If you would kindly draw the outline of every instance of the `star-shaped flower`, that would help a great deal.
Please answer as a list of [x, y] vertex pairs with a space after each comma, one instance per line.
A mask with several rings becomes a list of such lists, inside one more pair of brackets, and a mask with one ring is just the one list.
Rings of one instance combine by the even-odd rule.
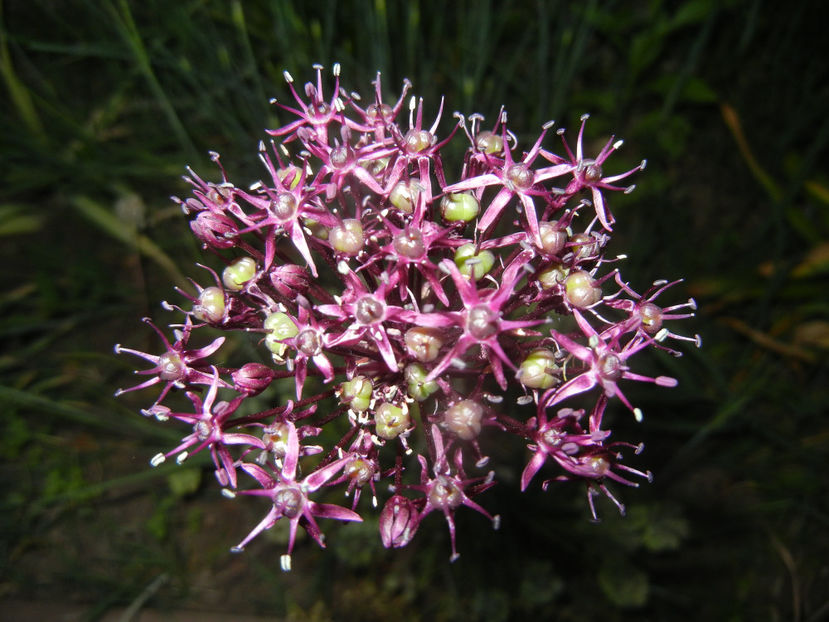
[[310, 494], [317, 491], [330, 480], [345, 466], [348, 458], [339, 459], [313, 471], [300, 481], [296, 479], [300, 446], [295, 425], [291, 422], [286, 422], [288, 429], [287, 450], [282, 462], [282, 468], [275, 472], [254, 463], [245, 462], [240, 467], [260, 484], [261, 488], [250, 490], [239, 491], [239, 494], [268, 497], [272, 502], [272, 508], [264, 518], [232, 551], [241, 552], [248, 543], [263, 531], [272, 527], [282, 518], [286, 518], [290, 523], [287, 553], [281, 556], [280, 562], [283, 570], [288, 572], [291, 568], [291, 554], [295, 542], [297, 527], [301, 523], [311, 537], [323, 548], [325, 547], [323, 535], [314, 517], [361, 522], [362, 518], [354, 511], [332, 504], [316, 503], [309, 498]]

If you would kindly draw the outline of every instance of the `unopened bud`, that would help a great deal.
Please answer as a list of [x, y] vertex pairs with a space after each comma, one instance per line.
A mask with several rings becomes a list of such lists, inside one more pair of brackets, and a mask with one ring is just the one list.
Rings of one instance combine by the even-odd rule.
[[406, 546], [412, 539], [418, 528], [420, 519], [418, 510], [412, 500], [400, 495], [394, 495], [385, 504], [380, 514], [379, 521], [379, 527], [382, 543], [387, 548], [401, 548]]
[[219, 249], [227, 249], [236, 246], [236, 241], [231, 238], [237, 234], [238, 229], [234, 221], [228, 217], [222, 214], [207, 211], [203, 211], [190, 223], [191, 229], [198, 239], [207, 246]]
[[263, 364], [251, 362], [244, 365], [237, 370], [231, 373], [234, 389], [246, 395], [251, 396], [256, 395], [260, 393], [269, 386], [275, 375], [271, 368]]

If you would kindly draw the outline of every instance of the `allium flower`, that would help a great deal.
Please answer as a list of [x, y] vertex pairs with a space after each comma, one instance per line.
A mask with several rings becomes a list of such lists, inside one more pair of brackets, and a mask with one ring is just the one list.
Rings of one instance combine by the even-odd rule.
[[604, 176], [603, 165], [612, 153], [622, 146], [623, 141], [614, 141], [612, 136], [597, 156], [592, 159], [584, 157], [583, 142], [584, 129], [589, 115], [583, 115], [581, 119], [582, 123], [578, 134], [575, 155], [564, 139], [564, 132], [561, 132], [562, 140], [568, 159], [566, 159], [546, 151], [542, 151], [541, 155], [558, 166], [569, 164], [572, 172], [573, 178], [565, 190], [565, 194], [574, 194], [586, 188], [590, 190], [596, 214], [604, 228], [610, 232], [615, 219], [607, 207], [602, 190], [613, 190], [631, 192], [635, 186], [619, 187], [613, 184], [645, 168], [646, 163], [645, 159], [636, 167], [624, 173], [611, 176]]
[[189, 384], [201, 384], [208, 385], [213, 382], [213, 376], [207, 372], [205, 368], [195, 365], [200, 361], [214, 354], [226, 340], [220, 336], [207, 346], [193, 350], [186, 350], [185, 347], [189, 340], [192, 328], [192, 323], [188, 315], [182, 329], [178, 331], [175, 343], [171, 344], [163, 333], [147, 317], [143, 320], [157, 333], [166, 347], [166, 351], [159, 355], [153, 355], [129, 348], [124, 348], [118, 343], [115, 347], [115, 352], [132, 354], [154, 364], [153, 368], [134, 372], [143, 375], [152, 375], [152, 377], [139, 385], [126, 389], [118, 389], [114, 395], [118, 396], [124, 393], [149, 387], [162, 382], [166, 383], [155, 403], [161, 402], [173, 387], [183, 388]]
[[345, 459], [338, 460], [309, 474], [299, 482], [296, 478], [299, 453], [299, 442], [295, 426], [290, 422], [286, 422], [288, 431], [287, 451], [282, 461], [282, 468], [275, 472], [255, 464], [245, 463], [240, 467], [258, 482], [262, 489], [240, 491], [240, 494], [265, 496], [271, 499], [272, 507], [266, 516], [233, 550], [241, 552], [249, 542], [263, 531], [271, 528], [280, 518], [286, 518], [290, 522], [289, 540], [287, 553], [281, 556], [281, 566], [283, 570], [291, 570], [291, 554], [294, 546], [297, 528], [301, 521], [306, 530], [317, 542], [321, 547], [325, 546], [322, 535], [314, 517], [328, 518], [346, 521], [362, 521], [361, 517], [353, 511], [334, 505], [317, 503], [309, 499], [308, 495], [315, 492], [324, 485], [344, 466]]
[[[442, 133], [443, 99], [429, 128], [422, 122], [428, 107], [422, 98], [410, 97], [408, 80], [393, 103], [384, 103], [379, 73], [368, 103], [343, 88], [337, 64], [330, 92], [320, 65], [314, 80], [301, 89], [284, 73], [296, 105], [274, 102], [290, 119], [258, 147], [266, 179], [238, 186], [229, 180], [215, 153], [220, 179], [210, 183], [187, 169], [193, 197], [177, 200], [216, 269], [206, 266], [214, 283], [177, 291], [186, 302], [162, 306], [180, 315], [174, 344], [157, 329], [166, 350], [157, 355], [115, 346], [150, 363], [147, 381], [118, 393], [162, 385], [160, 396], [142, 413], [185, 426], [180, 445], [151, 459], [152, 465], [209, 450], [225, 497], [265, 497], [271, 508], [233, 550], [240, 551], [281, 519], [289, 523], [289, 543], [280, 565], [289, 571], [300, 525], [323, 547], [318, 518], [359, 522], [366, 513], [379, 513], [379, 537], [386, 548], [410, 546], [432, 512], [443, 514], [450, 533], [452, 561], [459, 556], [455, 512], [472, 509], [498, 526], [499, 520], [478, 498], [496, 483], [495, 470], [485, 470], [491, 446], [529, 448], [520, 482], [522, 491], [540, 477], [543, 491], [557, 480], [579, 480], [586, 486], [591, 515], [596, 518], [593, 496], [603, 494], [624, 510], [610, 486], [632, 486], [651, 475], [623, 462], [628, 450], [641, 451], [641, 444], [615, 439], [603, 424], [605, 410], [618, 402], [642, 416], [621, 390], [625, 379], [672, 387], [675, 379], [636, 374], [634, 359], [653, 347], [679, 356], [664, 340], [700, 343], [663, 326], [693, 316], [694, 301], [662, 306], [655, 301], [680, 281], [657, 281], [641, 295], [619, 275], [620, 257], [605, 257], [614, 219], [604, 194], [619, 182], [645, 166], [607, 177], [602, 169], [621, 142], [611, 139], [594, 159], [584, 156], [585, 115], [574, 148], [561, 157], [544, 147], [550, 123], [524, 148], [507, 128], [503, 109], [491, 130], [481, 130], [482, 115], [454, 115], [458, 122]], [[442, 151], [461, 127], [470, 141], [459, 176], [449, 179]], [[194, 408], [185, 412], [167, 404], [174, 390], [183, 390]], [[351, 509], [324, 502], [333, 491], [350, 496]], [[189, 343], [210, 329], [224, 334], [195, 349]], [[408, 124], [399, 118], [408, 99]]]

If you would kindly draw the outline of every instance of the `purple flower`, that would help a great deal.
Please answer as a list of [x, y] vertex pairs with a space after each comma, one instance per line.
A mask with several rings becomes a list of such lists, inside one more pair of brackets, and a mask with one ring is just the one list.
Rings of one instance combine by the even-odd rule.
[[[214, 376], [204, 400], [194, 392], [186, 392], [195, 409], [194, 413], [175, 412], [165, 411], [166, 417], [171, 417], [192, 426], [193, 430], [189, 435], [185, 436], [177, 447], [165, 453], [159, 453], [151, 461], [152, 466], [159, 465], [172, 455], [176, 455], [176, 461], [180, 464], [189, 457], [209, 447], [216, 470], [216, 477], [221, 485], [235, 488], [237, 482], [236, 473], [237, 463], [231, 455], [228, 445], [265, 449], [261, 439], [249, 434], [227, 431], [236, 425], [229, 420], [244, 398], [240, 397], [228, 402], [215, 402], [219, 385], [218, 371], [213, 367]], [[152, 414], [159, 415], [158, 410]]]
[[677, 385], [677, 381], [671, 377], [660, 376], [653, 378], [630, 372], [626, 363], [629, 358], [642, 349], [650, 345], [651, 339], [647, 337], [635, 336], [623, 346], [619, 343], [619, 334], [611, 329], [601, 334], [597, 333], [580, 312], [574, 309], [573, 314], [581, 330], [588, 339], [588, 345], [583, 345], [554, 330], [550, 331], [556, 343], [585, 365], [587, 369], [562, 385], [548, 391], [541, 399], [547, 408], [599, 385], [607, 397], [617, 396], [634, 414], [640, 422], [642, 418], [641, 410], [633, 407], [618, 387], [617, 382], [622, 379], [628, 379], [654, 383], [664, 387], [672, 387]]
[[[151, 369], [135, 371], [141, 375], [152, 375], [152, 377], [140, 384], [130, 388], [117, 390], [115, 396], [128, 392], [143, 389], [163, 382], [165, 385], [155, 403], [160, 403], [173, 387], [183, 388], [188, 384], [201, 384], [208, 385], [213, 382], [213, 377], [202, 368], [194, 364], [214, 354], [226, 340], [220, 336], [207, 346], [193, 350], [185, 349], [192, 330], [192, 322], [187, 315], [183, 328], [178, 331], [175, 343], [171, 344], [163, 333], [147, 318], [142, 319], [159, 335], [167, 350], [159, 355], [153, 355], [116, 344], [114, 349], [117, 354], [126, 353], [142, 358], [155, 365]], [[230, 386], [222, 381], [221, 386]]]
[[437, 426], [432, 426], [432, 437], [435, 447], [433, 477], [428, 476], [429, 469], [427, 459], [422, 455], [418, 456], [421, 466], [421, 484], [409, 487], [421, 491], [425, 497], [425, 503], [419, 514], [418, 523], [432, 511], [437, 510], [444, 514], [449, 529], [452, 549], [450, 561], [455, 561], [459, 556], [456, 545], [456, 530], [453, 513], [462, 505], [471, 508], [484, 516], [492, 522], [496, 530], [500, 524], [500, 517], [491, 515], [482, 507], [471, 499], [472, 489], [478, 494], [494, 485], [492, 472], [485, 477], [467, 478], [462, 467], [462, 454], [460, 450], [455, 453], [454, 470], [449, 466], [440, 433]]
[[527, 259], [527, 255], [519, 255], [505, 270], [497, 290], [479, 290], [474, 281], [462, 275], [453, 262], [445, 260], [441, 265], [451, 276], [461, 300], [461, 310], [448, 312], [420, 313], [413, 315], [415, 325], [442, 329], [459, 328], [463, 331], [443, 358], [429, 373], [428, 380], [434, 380], [453, 364], [463, 366], [462, 357], [472, 345], [483, 347], [497, 382], [502, 389], [506, 389], [507, 381], [503, 369], [504, 363], [515, 370], [516, 366], [500, 345], [499, 338], [503, 332], [520, 330], [540, 324], [544, 320], [509, 320], [502, 317], [503, 308], [512, 301], [517, 283], [524, 275], [521, 268]]
[[291, 556], [295, 541], [297, 528], [301, 521], [307, 532], [321, 547], [325, 547], [322, 534], [314, 517], [328, 518], [346, 521], [362, 521], [361, 517], [353, 511], [331, 504], [316, 503], [309, 498], [310, 494], [317, 491], [345, 465], [345, 459], [337, 460], [310, 473], [300, 481], [296, 479], [299, 451], [300, 447], [296, 429], [292, 422], [286, 422], [288, 433], [287, 451], [282, 461], [282, 467], [277, 471], [272, 471], [257, 464], [245, 463], [240, 467], [263, 488], [239, 491], [239, 494], [269, 497], [272, 503], [272, 508], [261, 522], [232, 550], [238, 552], [242, 551], [249, 542], [263, 531], [272, 527], [278, 520], [285, 518], [290, 522], [289, 540], [287, 553], [281, 556], [280, 563], [283, 570], [287, 571], [291, 570]]
[[[280, 565], [288, 571], [299, 525], [324, 547], [318, 518], [360, 522], [362, 511], [378, 513], [380, 539], [388, 549], [411, 545], [429, 513], [442, 513], [449, 528], [452, 561], [458, 557], [456, 512], [468, 507], [498, 525], [498, 520], [476, 498], [495, 484], [495, 470], [485, 470], [491, 445], [529, 447], [519, 486], [526, 491], [539, 473], [546, 473], [542, 488], [562, 479], [585, 484], [592, 516], [596, 518], [593, 496], [603, 493], [623, 510], [611, 487], [651, 476], [623, 463], [623, 454], [642, 445], [614, 439], [602, 423], [607, 406], [615, 396], [642, 419], [620, 388], [622, 379], [674, 387], [674, 378], [634, 374], [634, 359], [654, 347], [679, 355], [662, 343], [667, 339], [700, 343], [663, 326], [693, 316], [694, 301], [662, 307], [655, 300], [676, 282], [657, 281], [641, 296], [619, 275], [622, 256], [606, 257], [613, 220], [604, 192], [645, 165], [608, 177], [602, 167], [620, 143], [611, 139], [594, 159], [584, 156], [584, 116], [574, 151], [564, 142], [566, 158], [545, 149], [549, 123], [526, 150], [507, 126], [503, 108], [491, 130], [481, 130], [481, 115], [461, 116], [442, 140], [438, 135], [444, 100], [431, 126], [424, 126], [424, 100], [412, 96], [406, 80], [396, 101], [384, 103], [379, 73], [368, 102], [341, 88], [337, 64], [329, 91], [320, 66], [315, 66], [316, 79], [300, 88], [284, 73], [295, 104], [275, 103], [291, 119], [269, 132], [270, 144], [259, 143], [259, 157], [266, 171], [262, 180], [238, 185], [229, 180], [217, 154], [212, 154], [220, 179], [210, 182], [187, 170], [192, 197], [176, 200], [211, 259], [212, 285], [193, 283], [195, 294], [176, 289], [186, 303], [162, 305], [182, 315], [173, 344], [153, 324], [166, 349], [158, 355], [115, 346], [149, 362], [146, 381], [119, 393], [162, 385], [160, 396], [142, 413], [184, 428], [179, 445], [152, 458], [152, 465], [209, 449], [223, 493], [232, 498], [265, 497], [271, 508], [234, 550], [240, 551], [280, 520], [288, 521], [289, 543]], [[460, 174], [448, 180], [443, 150], [461, 127], [470, 141]], [[323, 503], [320, 498], [328, 487], [350, 497], [350, 508]], [[183, 389], [193, 408], [181, 410], [167, 401], [172, 388]], [[188, 345], [195, 331], [211, 335], [200, 349]], [[252, 478], [250, 489], [239, 485], [239, 471]], [[219, 391], [234, 391], [228, 402], [219, 399]]]
[[590, 190], [597, 217], [604, 228], [610, 232], [615, 219], [608, 209], [601, 190], [610, 190], [631, 192], [634, 186], [620, 187], [613, 184], [646, 167], [645, 159], [638, 166], [623, 173], [611, 176], [604, 176], [603, 166], [608, 157], [622, 145], [623, 141], [616, 141], [611, 137], [595, 159], [584, 158], [583, 145], [583, 137], [585, 125], [589, 115], [585, 114], [581, 118], [581, 124], [578, 135], [575, 154], [564, 139], [564, 131], [560, 132], [563, 144], [569, 160], [562, 158], [547, 151], [542, 151], [541, 155], [558, 166], [569, 164], [572, 172], [573, 178], [565, 190], [565, 194], [574, 194], [586, 188]]
[[562, 163], [535, 171], [530, 167], [540, 152], [541, 145], [547, 131], [546, 126], [533, 146], [520, 162], [514, 161], [508, 143], [506, 129], [504, 125], [503, 134], [504, 156], [502, 160], [482, 153], [482, 161], [489, 172], [469, 178], [446, 187], [443, 191], [451, 193], [469, 190], [475, 190], [479, 199], [485, 187], [499, 184], [502, 188], [490, 203], [477, 225], [478, 229], [485, 232], [492, 228], [499, 220], [503, 211], [511, 198], [517, 197], [522, 205], [528, 229], [533, 241], [540, 245], [540, 239], [537, 210], [533, 197], [547, 195], [548, 191], [539, 186], [541, 182], [567, 174], [572, 170], [572, 164]]

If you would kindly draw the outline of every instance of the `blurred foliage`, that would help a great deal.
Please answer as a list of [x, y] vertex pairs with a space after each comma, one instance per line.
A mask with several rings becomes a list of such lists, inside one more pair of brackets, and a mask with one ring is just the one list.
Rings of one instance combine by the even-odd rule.
[[[4, 195], [0, 210], [0, 252], [7, 277], [0, 296], [3, 348], [0, 359], [2, 519], [0, 598], [84, 602], [93, 621], [115, 606], [184, 607], [275, 615], [286, 620], [412, 619], [522, 619], [533, 615], [562, 620], [721, 619], [820, 620], [829, 615], [829, 481], [824, 474], [829, 452], [829, 296], [829, 170], [827, 166], [829, 71], [824, 2], [772, 3], [761, 0], [458, 2], [360, 0], [307, 2], [219, 0], [5, 0], [0, 7], [0, 154]], [[651, 279], [687, 277], [684, 287], [701, 305], [695, 325], [705, 344], [679, 360], [656, 356], [650, 365], [681, 380], [676, 391], [630, 391], [647, 415], [639, 428], [620, 410], [615, 435], [647, 443], [639, 465], [657, 473], [653, 486], [619, 492], [629, 505], [626, 519], [602, 505], [603, 523], [588, 523], [582, 491], [564, 484], [522, 495], [515, 492], [524, 454], [507, 448], [492, 451], [502, 482], [481, 501], [503, 515], [503, 530], [493, 533], [479, 516], [458, 516], [461, 560], [448, 565], [448, 537], [439, 517], [429, 518], [410, 548], [383, 551], [371, 521], [333, 531], [328, 552], [301, 541], [290, 576], [278, 570], [279, 545], [267, 540], [238, 557], [226, 551], [266, 509], [221, 498], [199, 468], [147, 467], [149, 456], [175, 443], [176, 432], [139, 417], [146, 395], [111, 399], [114, 389], [131, 385], [131, 362], [110, 355], [116, 341], [149, 351], [158, 346], [138, 318], [145, 314], [165, 320], [156, 306], [201, 258], [186, 222], [167, 196], [188, 192], [179, 178], [186, 163], [215, 180], [207, 150], [219, 150], [233, 180], [257, 179], [256, 142], [281, 119], [267, 100], [285, 96], [284, 68], [302, 81], [314, 64], [341, 61], [346, 86], [366, 94], [378, 68], [390, 98], [407, 76], [434, 112], [443, 94], [449, 111], [480, 112], [492, 120], [503, 103], [524, 145], [550, 117], [569, 127], [586, 111], [593, 114], [588, 133], [598, 143], [615, 130], [627, 143], [613, 164], [620, 172], [648, 157], [637, 192], [616, 201], [618, 251], [630, 254], [625, 273], [639, 290]]]

